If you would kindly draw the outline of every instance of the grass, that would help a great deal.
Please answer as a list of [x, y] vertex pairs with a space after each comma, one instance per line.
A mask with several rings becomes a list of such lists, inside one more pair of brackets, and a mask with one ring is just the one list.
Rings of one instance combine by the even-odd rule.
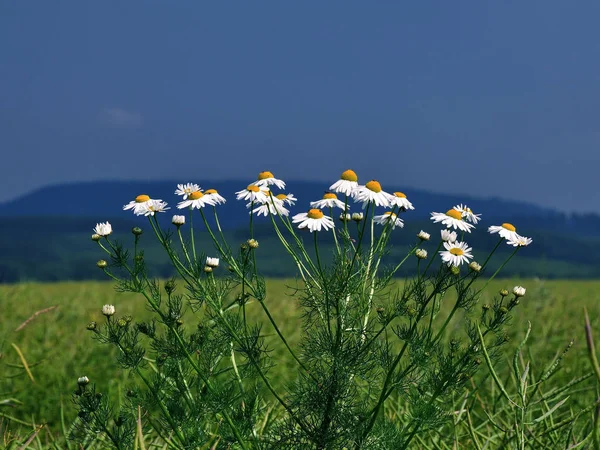
[[[110, 303], [116, 306], [118, 316], [129, 314], [137, 321], [151, 316], [140, 295], [116, 293], [110, 282], [75, 282], [54, 284], [28, 283], [0, 286], [0, 298], [3, 314], [0, 322], [0, 399], [15, 399], [0, 405], [0, 414], [31, 423], [46, 423], [52, 433], [60, 434], [61, 402], [68, 424], [76, 414], [70, 403], [71, 393], [75, 390], [77, 377], [87, 375], [99, 391], [118, 399], [127, 388], [129, 375], [118, 369], [111, 350], [95, 342], [86, 327], [89, 321], [103, 321], [100, 311], [103, 304]], [[562, 362], [564, 369], [559, 376], [552, 379], [552, 386], [558, 386], [591, 370], [585, 339], [583, 308], [587, 308], [597, 340], [600, 333], [600, 281], [554, 281], [509, 279], [493, 281], [486, 290], [481, 303], [491, 302], [491, 296], [503, 288], [511, 289], [516, 283], [528, 289], [509, 328], [511, 340], [505, 355], [500, 355], [495, 364], [500, 379], [508, 381], [512, 355], [531, 321], [532, 331], [523, 355], [534, 355], [537, 365], [545, 366], [574, 338], [573, 347]], [[301, 334], [300, 315], [294, 295], [294, 280], [271, 280], [267, 283], [269, 308], [292, 346], [297, 344]], [[251, 320], [265, 323], [264, 332], [272, 337], [269, 342], [278, 365], [270, 370], [277, 384], [284, 384], [296, 375], [297, 369], [279, 344], [258, 305], [250, 305], [247, 310]], [[588, 405], [595, 380], [589, 379], [586, 388], [568, 400], [572, 408]], [[460, 332], [462, 321], [457, 316], [449, 330]], [[184, 318], [186, 327], [196, 326], [190, 312]]]

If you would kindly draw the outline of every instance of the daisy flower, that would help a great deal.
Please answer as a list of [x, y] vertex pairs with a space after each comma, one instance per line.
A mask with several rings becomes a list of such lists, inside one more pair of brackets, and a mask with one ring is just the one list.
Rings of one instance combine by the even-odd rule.
[[335, 183], [329, 187], [330, 191], [338, 193], [342, 193], [348, 196], [350, 196], [354, 190], [358, 187], [358, 178], [356, 174], [353, 170], [345, 170], [341, 175], [340, 179]]
[[490, 234], [498, 233], [502, 238], [509, 240], [515, 240], [520, 236], [516, 232], [516, 227], [509, 223], [504, 223], [500, 226], [489, 226], [488, 230]]
[[112, 232], [112, 228], [111, 223], [108, 222], [104, 223], [100, 223], [96, 224], [96, 226], [93, 230], [95, 234], [99, 235], [104, 237], [110, 235]]
[[407, 198], [405, 194], [401, 192], [394, 192], [393, 194], [389, 195], [388, 199], [390, 203], [390, 207], [399, 207], [401, 211], [410, 209], [414, 211], [414, 207], [412, 204]]
[[377, 215], [373, 217], [373, 222], [383, 225], [391, 223], [393, 230], [397, 227], [403, 228], [404, 226], [403, 220], [399, 218], [395, 213], [389, 211], [381, 215]]
[[453, 207], [455, 210], [460, 212], [463, 218], [464, 218], [469, 222], [473, 224], [477, 224], [481, 219], [481, 214], [474, 214], [472, 210], [466, 205], [459, 204], [459, 205]]
[[265, 172], [260, 172], [258, 176], [258, 180], [251, 184], [261, 187], [265, 187], [267, 186], [274, 185], [280, 189], [285, 189], [286, 183], [283, 181], [275, 178], [273, 174], [268, 171], [263, 171]]
[[419, 259], [426, 259], [428, 255], [428, 254], [427, 250], [423, 249], [417, 249], [415, 253], [415, 256]]
[[265, 190], [255, 185], [251, 184], [246, 189], [236, 192], [237, 200], [245, 200], [251, 202], [265, 203], [267, 200], [267, 196]]
[[207, 256], [205, 265], [212, 268], [215, 268], [219, 266], [219, 258], [215, 257], [208, 257]]
[[[254, 209], [250, 212], [258, 215], [258, 216], [262, 215], [267, 216], [271, 214], [283, 216], [289, 216], [289, 210], [284, 207], [284, 202], [274, 197], [272, 198]], [[249, 208], [253, 204], [249, 202], [246, 206]]]
[[177, 195], [182, 196], [185, 201], [191, 193], [196, 192], [201, 190], [200, 186], [194, 183], [188, 183], [184, 184], [178, 184], [175, 193]]
[[164, 212], [171, 208], [167, 206], [167, 202], [157, 199], [155, 200], [151, 200], [145, 203], [145, 210], [142, 211], [137, 215], [152, 216], [159, 212]]
[[435, 212], [431, 213], [431, 219], [436, 223], [440, 222], [448, 228], [458, 229], [463, 231], [470, 232], [474, 226], [462, 220], [462, 214], [458, 211], [454, 209], [450, 209], [445, 213], [439, 213]]
[[521, 297], [525, 296], [526, 290], [527, 289], [521, 286], [515, 286], [512, 291], [513, 295], [515, 295], [515, 297]]
[[515, 237], [511, 237], [507, 239], [507, 244], [516, 247], [521, 247], [530, 245], [532, 243], [532, 239], [527, 237], [516, 234], [516, 236]]
[[210, 199], [213, 203], [214, 205], [223, 204], [226, 202], [226, 199], [218, 193], [218, 191], [214, 189], [209, 189], [204, 192], [204, 195]]
[[143, 211], [145, 211], [146, 207], [146, 203], [152, 199], [146, 194], [142, 194], [137, 196], [134, 200], [123, 206], [123, 210], [127, 210], [132, 209], [135, 215], [143, 215]]
[[329, 217], [323, 214], [323, 212], [319, 209], [311, 209], [306, 213], [300, 213], [293, 216], [292, 221], [294, 223], [299, 223], [298, 228], [302, 229], [307, 227], [310, 232], [325, 230], [333, 229], [334, 225], [333, 220]]
[[377, 206], [389, 207], [390, 203], [389, 199], [390, 195], [382, 190], [380, 183], [375, 180], [371, 180], [363, 186], [360, 186], [353, 191], [352, 195], [357, 202], [363, 202], [363, 210], [371, 201]]
[[471, 255], [472, 248], [468, 247], [466, 242], [455, 242], [451, 243], [447, 242], [444, 242], [445, 251], [441, 251], [439, 252], [444, 262], [451, 266], [458, 266], [464, 263], [469, 263], [469, 259], [473, 258], [472, 253]]
[[293, 206], [297, 200], [297, 198], [292, 194], [285, 194], [281, 193], [276, 196], [276, 198], [291, 206]]
[[326, 192], [323, 196], [321, 200], [315, 201], [310, 203], [310, 206], [317, 209], [332, 208], [336, 207], [343, 210], [345, 209], [346, 205], [345, 203], [338, 199], [336, 194], [330, 192]]
[[211, 195], [206, 195], [199, 191], [196, 191], [189, 194], [187, 200], [180, 202], [177, 206], [177, 208], [182, 209], [186, 208], [195, 209], [200, 209], [208, 205], [215, 205], [214, 201]]
[[453, 231], [450, 231], [446, 229], [442, 229], [444, 230], [441, 230], [441, 239], [446, 242], [455, 242], [457, 238], [457, 233]]

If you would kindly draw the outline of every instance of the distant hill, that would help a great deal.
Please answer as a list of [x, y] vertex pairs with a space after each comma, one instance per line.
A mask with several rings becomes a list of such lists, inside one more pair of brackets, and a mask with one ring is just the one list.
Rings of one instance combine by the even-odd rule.
[[[164, 277], [172, 275], [172, 267], [153, 237], [146, 219], [122, 210], [122, 206], [142, 192], [169, 202], [172, 209], [159, 218], [165, 227], [169, 227], [172, 213], [177, 213], [176, 205], [179, 199], [174, 193], [177, 182], [163, 181], [159, 182], [98, 182], [76, 183], [49, 186], [0, 205], [0, 283], [28, 280], [69, 280], [106, 279], [94, 263], [105, 256], [90, 239], [95, 222], [110, 220], [115, 231], [114, 238], [129, 244], [132, 237], [130, 231], [133, 226], [141, 226], [145, 231], [142, 240], [151, 274]], [[600, 278], [600, 217], [596, 215], [568, 215], [532, 204], [491, 198], [439, 194], [416, 190], [405, 190], [416, 209], [403, 214], [406, 225], [404, 229], [395, 231], [392, 240], [393, 247], [388, 262], [400, 257], [421, 228], [435, 235], [440, 228], [429, 220], [430, 211], [444, 211], [459, 203], [468, 204], [474, 211], [483, 215], [481, 225], [466, 241], [475, 249], [475, 258], [483, 258], [495, 243], [485, 231], [488, 226], [506, 221], [514, 222], [520, 233], [534, 238], [534, 244], [526, 249], [502, 271], [507, 276], [558, 278]], [[248, 212], [243, 202], [236, 201], [234, 193], [248, 185], [243, 181], [228, 180], [203, 183], [202, 188], [215, 188], [228, 199], [227, 204], [219, 207], [219, 218], [229, 241], [234, 247], [248, 238]], [[255, 219], [255, 235], [259, 241], [258, 261], [264, 276], [294, 277], [295, 268], [274, 234], [268, 219]], [[311, 201], [320, 198], [327, 187], [325, 183], [290, 181], [287, 187], [299, 200], [291, 213], [307, 210]], [[199, 219], [196, 239], [202, 253], [216, 255]], [[490, 268], [502, 261], [512, 249], [502, 246]], [[436, 248], [432, 241], [425, 247], [432, 253]], [[352, 205], [353, 211], [359, 210], [360, 206]]]
[[[171, 213], [175, 213], [177, 203], [180, 199], [175, 195], [176, 181], [101, 181], [97, 182], [83, 182], [51, 185], [34, 191], [8, 202], [0, 203], [0, 216], [21, 217], [71, 217], [88, 218], [98, 221], [114, 218], [132, 219], [131, 213], [122, 210], [122, 206], [141, 193], [145, 193], [154, 198], [160, 198], [168, 202], [172, 208]], [[459, 203], [467, 204], [477, 213], [481, 213], [488, 223], [500, 221], [514, 221], [518, 226], [562, 232], [568, 231], [586, 235], [600, 235], [600, 216], [593, 214], [579, 214], [569, 215], [550, 209], [541, 207], [530, 203], [468, 195], [452, 195], [436, 193], [415, 189], [403, 190], [416, 209], [406, 214], [409, 219], [428, 219], [431, 211], [444, 211]], [[201, 183], [202, 189], [215, 188], [229, 201], [219, 211], [222, 226], [228, 229], [236, 229], [247, 225], [248, 213], [243, 202], [236, 201], [234, 193], [246, 187], [249, 181], [237, 180], [215, 180]], [[286, 192], [292, 192], [299, 200], [293, 211], [301, 211], [308, 209], [310, 201], [319, 200], [328, 187], [327, 183], [301, 181], [289, 181]]]

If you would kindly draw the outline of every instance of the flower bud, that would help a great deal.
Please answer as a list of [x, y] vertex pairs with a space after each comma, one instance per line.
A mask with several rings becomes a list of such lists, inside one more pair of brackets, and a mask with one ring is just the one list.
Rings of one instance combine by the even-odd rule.
[[213, 270], [213, 268], [209, 266], [205, 266], [204, 268], [204, 272], [207, 273], [211, 273]]
[[499, 295], [502, 297], [505, 297], [509, 295], [509, 294], [508, 290], [504, 289], [503, 289], [499, 291]]
[[504, 306], [500, 307], [498, 311], [503, 315], [507, 313], [508, 313], [508, 309]]
[[347, 213], [342, 213], [341, 215], [340, 213], [339, 220], [342, 222], [349, 222], [352, 218], [351, 214]]
[[185, 224], [185, 220], [186, 220], [185, 216], [181, 215], [173, 215], [172, 220], [172, 224], [177, 226], [178, 227], [179, 227]]
[[95, 321], [91, 321], [87, 326], [87, 330], [91, 331], [95, 331], [97, 328], [97, 323]]
[[473, 271], [474, 272], [478, 273], [480, 272], [482, 268], [481, 265], [474, 261], [472, 261], [469, 265], [469, 269]]
[[219, 258], [213, 257], [207, 257], [206, 260], [206, 266], [213, 268], [217, 268], [219, 265]]
[[259, 244], [257, 240], [253, 239], [249, 239], [247, 242], [248, 246], [253, 249], [255, 249], [259, 247]]
[[423, 249], [417, 249], [415, 253], [415, 256], [419, 259], [426, 259], [428, 255], [427, 250]]
[[107, 304], [102, 307], [102, 314], [106, 316], [107, 317], [109, 317], [115, 314], [115, 308], [113, 305]]
[[96, 242], [101, 240], [102, 236], [101, 236], [98, 234], [93, 234], [91, 237], [92, 240]]
[[417, 235], [418, 238], [422, 241], [428, 241], [430, 238], [430, 234], [421, 230]]
[[520, 286], [515, 286], [512, 291], [513, 294], [517, 297], [521, 297], [525, 296], [526, 290], [524, 287]]
[[98, 260], [96, 264], [98, 268], [103, 269], [107, 267], [108, 265], [107, 261], [103, 260]]
[[460, 268], [457, 266], [452, 265], [450, 268], [451, 273], [454, 275], [458, 276], [460, 273]]
[[78, 385], [83, 386], [89, 384], [89, 378], [86, 376], [81, 376], [83, 377], [79, 377], [77, 381]]
[[361, 222], [363, 220], [364, 216], [364, 214], [362, 213], [352, 213], [351, 219], [357, 223]]
[[132, 228], [132, 233], [136, 236], [140, 236], [143, 232], [143, 230], [139, 227], [136, 227]]
[[457, 233], [453, 231], [450, 231], [446, 229], [442, 229], [444, 230], [441, 230], [441, 239], [446, 242], [452, 243], [456, 241], [457, 237]]

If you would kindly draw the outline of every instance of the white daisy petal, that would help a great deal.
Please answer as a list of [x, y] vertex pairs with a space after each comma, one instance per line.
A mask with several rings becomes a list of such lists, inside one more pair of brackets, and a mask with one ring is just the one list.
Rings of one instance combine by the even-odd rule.
[[214, 199], [211, 195], [206, 195], [199, 191], [196, 191], [191, 193], [187, 196], [187, 200], [178, 203], [177, 208], [180, 209], [188, 208], [193, 209], [199, 209], [203, 208], [208, 205], [214, 205]]
[[398, 207], [401, 211], [406, 210], [414, 210], [414, 206], [412, 204], [407, 198], [405, 194], [401, 192], [395, 192], [389, 195], [388, 199], [390, 203], [390, 207]]
[[186, 201], [188, 197], [192, 192], [201, 191], [201, 190], [200, 186], [194, 183], [187, 183], [185, 184], [178, 184], [175, 193], [177, 195], [183, 196], [184, 201], [185, 199]]
[[299, 223], [298, 228], [302, 229], [307, 227], [311, 232], [324, 230], [326, 231], [334, 228], [334, 224], [332, 219], [328, 216], [324, 215], [322, 211], [318, 209], [312, 209], [305, 213], [299, 213], [292, 217], [292, 223]]
[[377, 215], [373, 217], [374, 222], [382, 225], [391, 224], [393, 230], [397, 227], [403, 228], [404, 226], [403, 220], [398, 217], [395, 213], [389, 211], [381, 215]]
[[490, 226], [487, 231], [491, 234], [498, 233], [501, 237], [507, 240], [515, 240], [520, 236], [516, 232], [516, 227], [510, 223], [504, 223], [499, 226]]
[[330, 186], [329, 189], [332, 192], [341, 193], [350, 196], [354, 190], [358, 187], [358, 178], [355, 172], [351, 170], [347, 170], [341, 174], [340, 180]]
[[285, 189], [286, 183], [283, 181], [275, 178], [272, 173], [268, 171], [263, 171], [265, 172], [260, 172], [258, 176], [258, 180], [251, 184], [256, 186], [263, 187], [267, 187], [273, 185], [280, 189]]
[[473, 257], [471, 251], [472, 253], [472, 248], [468, 247], [467, 242], [444, 242], [445, 251], [441, 251], [439, 252], [442, 259], [446, 264], [453, 266], [459, 266], [464, 263], [468, 264]]
[[466, 205], [459, 204], [459, 205], [453, 207], [455, 210], [460, 212], [463, 218], [464, 218], [469, 222], [473, 224], [477, 224], [481, 219], [481, 214], [474, 214], [472, 210]]
[[371, 201], [376, 206], [389, 207], [390, 205], [389, 197], [390, 195], [382, 190], [380, 183], [374, 180], [371, 180], [363, 186], [360, 186], [353, 191], [352, 195], [356, 202], [363, 202], [363, 210]]

